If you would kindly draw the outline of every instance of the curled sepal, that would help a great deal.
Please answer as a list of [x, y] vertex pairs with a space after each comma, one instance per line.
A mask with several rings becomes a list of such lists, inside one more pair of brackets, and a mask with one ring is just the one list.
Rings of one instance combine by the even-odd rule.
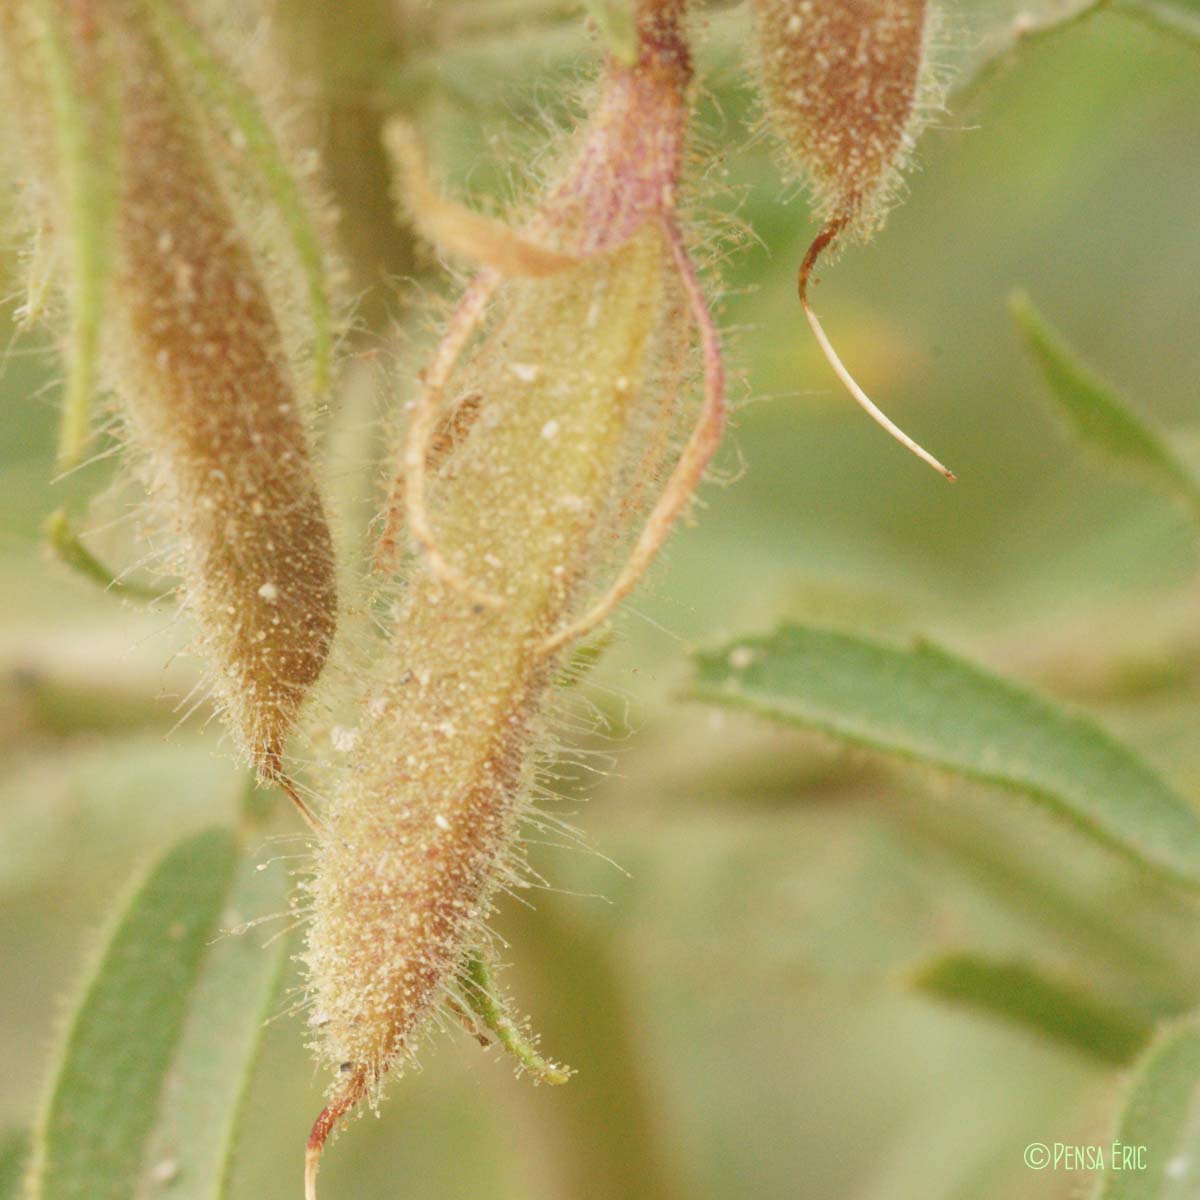
[[400, 172], [399, 199], [408, 218], [424, 237], [443, 250], [506, 276], [548, 277], [579, 264], [578, 257], [541, 245], [498, 220], [484, 215], [446, 197], [433, 181], [424, 152], [411, 122], [397, 117], [388, 125], [385, 136], [387, 145]]
[[45, 522], [44, 529], [48, 547], [62, 563], [84, 578], [121, 597], [148, 602], [161, 600], [171, 589], [156, 588], [127, 580], [120, 574], [116, 574], [84, 545], [64, 509], [57, 509]]
[[463, 964], [462, 993], [472, 1011], [485, 1027], [494, 1033], [502, 1046], [518, 1062], [518, 1070], [528, 1072], [538, 1082], [554, 1085], [566, 1084], [573, 1073], [568, 1066], [546, 1059], [539, 1051], [529, 1031], [511, 1017], [507, 1000], [500, 995], [485, 957], [481, 951], [471, 951]]
[[846, 367], [832, 344], [810, 302], [809, 289], [813, 271], [821, 254], [837, 237], [846, 223], [838, 217], [820, 232], [809, 248], [798, 273], [798, 294], [804, 313], [820, 349], [839, 380], [862, 409], [893, 438], [916, 456], [951, 482], [956, 482], [957, 478], [953, 472], [894, 423], [870, 398]]

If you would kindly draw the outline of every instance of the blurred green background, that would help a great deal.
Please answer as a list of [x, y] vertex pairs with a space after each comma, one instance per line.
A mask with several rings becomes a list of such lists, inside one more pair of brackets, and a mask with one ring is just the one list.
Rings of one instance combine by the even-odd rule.
[[[919, 631], [1097, 714], [1189, 795], [1200, 795], [1200, 634], [1194, 529], [1157, 495], [1096, 468], [1061, 436], [1005, 311], [1008, 293], [1023, 287], [1091, 362], [1187, 444], [1200, 410], [1200, 55], [1113, 13], [1024, 49], [978, 93], [934, 117], [906, 198], [877, 242], [826, 267], [815, 301], [845, 360], [889, 414], [959, 473], [951, 488], [881, 434], [836, 386], [806, 331], [794, 296], [794, 270], [813, 233], [802, 201], [782, 185], [740, 69], [747, 15], [733, 8], [708, 21], [704, 110], [716, 151], [702, 164], [755, 237], [729, 261], [720, 319], [729, 332], [736, 417], [721, 462], [734, 484], [707, 488], [696, 525], [678, 533], [587, 690], [612, 723], [599, 775], [568, 768], [569, 809], [601, 855], [532, 847], [533, 864], [560, 889], [504, 908], [510, 985], [551, 1052], [579, 1070], [567, 1089], [533, 1088], [457, 1031], [435, 1039], [419, 1072], [393, 1083], [379, 1119], [358, 1120], [329, 1153], [321, 1179], [326, 1197], [830, 1200], [977, 1200], [1078, 1195], [1084, 1176], [1023, 1167], [1026, 1142], [1105, 1141], [1121, 1076], [1024, 1032], [935, 1004], [905, 988], [905, 968], [940, 948], [1029, 952], [1110, 985], [1191, 994], [1195, 911], [1041, 817], [987, 793], [746, 719], [679, 702], [689, 649], [797, 617], [900, 637]], [[0, 380], [0, 567], [6, 618], [0, 642], [0, 1126], [29, 1124], [63, 998], [76, 986], [98, 925], [133, 871], [181, 833], [234, 812], [241, 782], [215, 724], [174, 722], [198, 672], [173, 614], [124, 606], [48, 559], [38, 529], [51, 509], [90, 494], [109, 478], [104, 463], [51, 485], [57, 377], [38, 336], [15, 337]], [[233, 1195], [264, 1200], [297, 1196], [302, 1143], [325, 1086], [304, 1052], [301, 1020], [284, 1016], [271, 1025], [250, 1100]], [[449, 166], [474, 186], [503, 173], [475, 156], [586, 62], [587, 39], [553, 29], [521, 56], [501, 41], [489, 58], [490, 127], [447, 92], [426, 113]], [[947, 65], [969, 63], [1018, 7], [996, 3], [952, 6], [944, 38]], [[127, 520], [89, 543], [117, 555], [130, 549]], [[127, 490], [106, 497], [94, 525], [114, 520], [135, 497]], [[14, 296], [21, 276], [10, 245], [4, 275]], [[400, 367], [411, 374], [417, 350], [401, 338]], [[264, 846], [264, 859], [297, 853], [286, 840]], [[388, 403], [376, 372], [370, 404]]]

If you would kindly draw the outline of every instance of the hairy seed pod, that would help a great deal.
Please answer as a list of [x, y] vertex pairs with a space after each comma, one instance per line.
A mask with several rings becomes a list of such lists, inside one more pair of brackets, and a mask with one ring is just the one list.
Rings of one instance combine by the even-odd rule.
[[139, 435], [150, 452], [155, 483], [182, 537], [186, 595], [218, 674], [218, 687], [234, 725], [263, 775], [274, 775], [301, 703], [324, 665], [334, 631], [336, 608], [332, 546], [308, 451], [304, 416], [264, 285], [204, 158], [203, 146], [160, 57], [140, 52], [126, 97], [126, 148], [119, 218], [116, 296], [125, 298], [117, 313], [126, 331], [118, 379]]
[[[139, 0], [28, 0], [28, 25], [61, 42], [80, 81], [103, 77], [116, 96], [119, 136], [111, 237], [113, 266], [108, 300], [105, 366], [119, 400], [131, 447], [142, 455], [161, 520], [178, 539], [184, 602], [199, 626], [201, 649], [215, 671], [215, 687], [236, 736], [264, 779], [280, 780], [283, 749], [301, 704], [325, 663], [337, 618], [331, 540], [310, 460], [304, 411], [259, 267], [218, 181], [196, 116]], [[60, 176], [57, 163], [37, 163], [45, 191], [54, 192]]]
[[822, 228], [810, 246], [799, 271], [798, 294], [814, 336], [836, 375], [859, 405], [895, 439], [952, 482], [955, 475], [893, 423], [867, 396], [837, 355], [808, 299], [809, 282], [820, 255], [841, 237], [869, 238], [881, 225], [908, 158], [933, 84], [926, 57], [931, 18], [928, 0], [755, 0], [764, 107], [793, 172], [809, 182]]
[[[651, 226], [609, 257], [550, 281], [514, 281], [496, 301], [502, 312], [484, 343], [457, 375], [484, 399], [466, 444], [453, 455], [454, 477], [432, 490], [431, 507], [448, 551], [463, 547], [478, 561], [479, 576], [508, 599], [494, 611], [420, 573], [412, 582], [389, 651], [397, 678], [383, 690], [360, 734], [357, 766], [331, 806], [317, 856], [308, 956], [316, 987], [322, 1057], [335, 1067], [346, 1061], [367, 1067], [373, 1082], [404, 1054], [424, 1017], [456, 974], [462, 954], [479, 937], [499, 865], [511, 846], [538, 710], [553, 669], [540, 649], [613, 536], [607, 520], [630, 426], [653, 402], [643, 386], [663, 338], [662, 318], [683, 312], [669, 294], [670, 256], [658, 229]], [[596, 332], [579, 352], [591, 316]]]
[[[599, 569], [628, 530], [630, 489], [665, 404], [678, 413], [681, 358], [694, 314], [708, 364], [706, 419], [680, 456], [676, 469], [693, 470], [698, 435], [706, 463], [723, 414], [723, 391], [715, 339], [674, 219], [674, 194], [681, 161], [689, 61], [678, 27], [681, 4], [642, 3], [642, 52], [632, 69], [612, 60], [574, 161], [523, 234], [568, 259], [562, 271], [505, 278], [489, 267], [469, 286], [424, 377], [429, 437], [411, 436], [404, 462], [407, 499], [422, 491], [411, 472], [430, 477], [422, 517], [435, 532], [440, 568], [428, 554], [416, 559], [392, 636], [381, 681], [359, 732], [355, 760], [327, 813], [309, 886], [312, 916], [306, 952], [318, 1056], [337, 1074], [332, 1098], [309, 1137], [308, 1195], [312, 1196], [321, 1147], [343, 1114], [413, 1055], [437, 1006], [468, 1000], [464, 958], [491, 939], [486, 926], [498, 889], [521, 881], [517, 834], [562, 634], [591, 599]], [[450, 412], [469, 406], [471, 419], [456, 430], [429, 395], [457, 398]], [[501, 235], [467, 222], [476, 245]]]
[[768, 118], [794, 171], [811, 181], [820, 218], [826, 223], [840, 221], [844, 230], [868, 237], [879, 224], [915, 138], [928, 77], [926, 47], [930, 18], [927, 0], [756, 0], [763, 89]]

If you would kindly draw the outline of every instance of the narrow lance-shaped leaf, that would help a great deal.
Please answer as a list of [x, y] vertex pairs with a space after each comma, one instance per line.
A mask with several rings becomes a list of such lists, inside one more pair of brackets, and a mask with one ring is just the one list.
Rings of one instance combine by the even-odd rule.
[[1124, 1065], [1132, 1061], [1150, 1040], [1154, 1029], [1146, 1019], [1076, 985], [1052, 977], [1031, 962], [991, 959], [969, 953], [949, 953], [920, 966], [910, 979], [915, 988], [927, 994], [1017, 1024], [1109, 1064]]
[[1132, 1156], [1128, 1169], [1116, 1169], [1116, 1164], [1108, 1161], [1094, 1193], [1095, 1200], [1189, 1200], [1200, 1193], [1200, 1021], [1194, 1018], [1165, 1030], [1145, 1054], [1137, 1068], [1118, 1121], [1111, 1148], [1126, 1148]]
[[103, 307], [111, 270], [113, 125], [112, 102], [103, 79], [84, 79], [85, 71], [74, 58], [67, 40], [61, 37], [51, 11], [44, 1], [38, 13], [46, 28], [40, 41], [45, 75], [54, 116], [56, 149], [69, 229], [69, 295], [70, 323], [67, 371], [58, 455], [59, 468], [69, 469], [80, 461], [91, 432], [91, 406], [97, 379]]
[[1185, 505], [1194, 518], [1200, 520], [1200, 478], [1171, 446], [1168, 436], [1128, 405], [1114, 390], [1079, 359], [1023, 293], [1010, 299], [1010, 310], [1029, 351], [1035, 359], [1068, 426], [1081, 445], [1103, 457], [1114, 466], [1132, 469]]
[[[228, 1195], [236, 1144], [236, 1127], [265, 1024], [271, 1013], [290, 941], [283, 934], [287, 924], [287, 876], [280, 863], [262, 867], [248, 857], [240, 863], [220, 921], [222, 929], [208, 953], [191, 994], [188, 1013], [160, 1103], [157, 1120], [143, 1163], [142, 1200], [160, 1196], [174, 1200], [223, 1200]], [[278, 804], [278, 793], [269, 793]]]
[[1200, 50], [1200, 4], [1195, 0], [1117, 0], [1113, 9], [1139, 21], [1157, 31], [1176, 38]]
[[28, 1137], [24, 1131], [10, 1131], [0, 1135], [0, 1200], [18, 1200], [21, 1179], [28, 1151]]
[[134, 1195], [149, 1135], [158, 1115], [164, 1082], [177, 1046], [204, 958], [229, 894], [238, 854], [234, 834], [218, 828], [193, 836], [168, 851], [133, 894], [105, 944], [102, 957], [70, 1019], [52, 1076], [48, 1097], [35, 1127], [28, 1200], [126, 1200]]
[[1127, 17], [1195, 49], [1200, 49], [1200, 4], [1195, 0], [1074, 0], [1069, 4], [1046, 6], [1036, 12], [1020, 11], [981, 48], [982, 52], [968, 70], [957, 75], [950, 86], [951, 98], [960, 106], [973, 98], [1004, 69], [1016, 61], [1018, 51], [1027, 49], [1038, 43], [1056, 41], [1060, 36], [1078, 28], [1101, 14], [1112, 13]]
[[692, 697], [754, 712], [1029, 797], [1091, 837], [1155, 873], [1191, 887], [1200, 886], [1200, 815], [1131, 750], [1087, 718], [1066, 712], [1050, 702], [924, 642], [902, 649], [852, 635], [787, 625], [768, 637], [747, 639], [697, 657]]

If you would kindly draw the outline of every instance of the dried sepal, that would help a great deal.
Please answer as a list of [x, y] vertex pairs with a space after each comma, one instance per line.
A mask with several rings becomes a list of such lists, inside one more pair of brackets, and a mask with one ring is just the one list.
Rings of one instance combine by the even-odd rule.
[[810, 302], [809, 289], [812, 273], [821, 254], [837, 237], [842, 227], [841, 221], [836, 219], [820, 232], [807, 251], [798, 274], [798, 296], [807, 320], [822, 352], [838, 379], [864, 411], [898, 442], [949, 481], [955, 483], [957, 478], [952, 471], [915, 441], [878, 408], [848, 370], [833, 346]]

